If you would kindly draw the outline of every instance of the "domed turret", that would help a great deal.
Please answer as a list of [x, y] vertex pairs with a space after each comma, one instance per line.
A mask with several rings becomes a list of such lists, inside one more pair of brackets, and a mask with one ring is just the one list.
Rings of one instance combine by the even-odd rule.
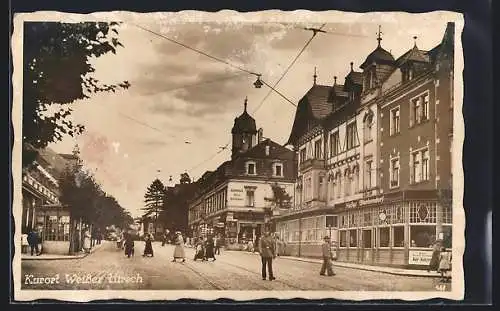
[[255, 119], [248, 114], [247, 109], [247, 104], [248, 100], [245, 97], [244, 106], [244, 111], [239, 117], [235, 118], [234, 124], [231, 132], [233, 137], [232, 142], [232, 157], [236, 156], [239, 153], [245, 152], [247, 150], [253, 147], [257, 142], [256, 136], [258, 131], [257, 130]]

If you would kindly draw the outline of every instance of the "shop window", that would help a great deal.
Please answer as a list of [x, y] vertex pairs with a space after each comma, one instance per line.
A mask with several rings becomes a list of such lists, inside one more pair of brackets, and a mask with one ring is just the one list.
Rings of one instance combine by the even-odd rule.
[[410, 223], [436, 223], [436, 203], [428, 203], [410, 202]]
[[390, 135], [394, 135], [400, 132], [400, 110], [399, 106], [390, 110]]
[[433, 225], [427, 226], [429, 225], [415, 225], [410, 227], [410, 247], [430, 248], [436, 240], [436, 227]]
[[341, 231], [340, 232], [340, 247], [347, 247], [347, 231], [343, 230]]
[[390, 241], [390, 228], [388, 227], [380, 227], [382, 228], [378, 228], [379, 232], [379, 247], [389, 247]]
[[370, 229], [368, 230], [363, 230], [362, 233], [363, 244], [363, 248], [372, 248], [372, 230]]
[[404, 247], [404, 226], [396, 226], [394, 227], [393, 228], [393, 247]]
[[351, 230], [349, 230], [349, 247], [357, 247], [357, 230], [355, 229]]
[[443, 232], [442, 237], [443, 242], [443, 246], [447, 248], [451, 248], [452, 246], [452, 226], [446, 225], [442, 227]]
[[326, 215], [326, 227], [329, 228], [337, 228], [338, 225], [337, 220], [337, 216]]
[[363, 225], [366, 226], [371, 226], [372, 224], [372, 217], [371, 212], [366, 212], [365, 214], [364, 212], [363, 219]]

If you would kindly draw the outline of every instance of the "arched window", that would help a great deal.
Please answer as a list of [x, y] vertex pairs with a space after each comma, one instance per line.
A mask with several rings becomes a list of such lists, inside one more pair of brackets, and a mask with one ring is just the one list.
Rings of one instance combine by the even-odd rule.
[[359, 167], [357, 164], [353, 167], [352, 172], [352, 194], [355, 194], [359, 192]]
[[336, 197], [339, 198], [341, 197], [342, 188], [342, 180], [340, 171], [338, 171], [335, 176], [335, 183], [337, 187], [336, 193]]
[[371, 141], [372, 139], [372, 131], [374, 114], [370, 109], [367, 113], [366, 111], [364, 118], [363, 117], [364, 141], [365, 143]]
[[349, 196], [350, 195], [351, 185], [351, 176], [349, 168], [346, 168], [344, 172], [344, 192], [345, 196]]

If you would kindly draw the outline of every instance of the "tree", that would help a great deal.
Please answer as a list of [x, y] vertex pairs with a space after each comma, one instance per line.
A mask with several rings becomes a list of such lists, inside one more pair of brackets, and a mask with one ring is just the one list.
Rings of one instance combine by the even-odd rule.
[[93, 94], [100, 92], [114, 92], [118, 89], [127, 89], [130, 85], [127, 80], [117, 84], [104, 84], [93, 77], [94, 67], [88, 62], [93, 58], [97, 58], [110, 52], [116, 54], [117, 47], [122, 46], [118, 39], [118, 33], [119, 23], [95, 22], [70, 23], [48, 22], [25, 22], [24, 27], [23, 86], [23, 146], [30, 146], [23, 149], [23, 167], [29, 166], [35, 159], [37, 154], [36, 149], [45, 148], [49, 143], [61, 141], [64, 135], [74, 136], [84, 132], [84, 126], [80, 124], [74, 124], [69, 118], [73, 109], [67, 105], [78, 100], [89, 98]]
[[270, 198], [265, 198], [266, 201], [271, 202], [274, 206], [275, 207], [283, 209], [287, 209], [291, 207], [291, 201], [292, 197], [287, 193], [285, 189], [276, 183], [272, 184], [271, 185], [272, 192], [274, 197]]
[[141, 209], [145, 211], [144, 217], [147, 217], [153, 215], [154, 219], [154, 233], [156, 236], [157, 223], [158, 217], [163, 208], [166, 196], [167, 191], [165, 186], [159, 179], [155, 179], [152, 183], [147, 189], [144, 197], [145, 207]]

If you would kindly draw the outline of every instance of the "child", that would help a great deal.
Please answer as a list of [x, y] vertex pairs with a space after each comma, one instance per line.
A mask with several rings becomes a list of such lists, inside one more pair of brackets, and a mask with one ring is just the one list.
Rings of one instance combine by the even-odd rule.
[[441, 275], [441, 281], [443, 282], [447, 282], [450, 278], [447, 274], [449, 273], [447, 272], [451, 270], [451, 252], [446, 252], [446, 251], [445, 247], [442, 247], [441, 250], [440, 254], [439, 267], [439, 271]]

